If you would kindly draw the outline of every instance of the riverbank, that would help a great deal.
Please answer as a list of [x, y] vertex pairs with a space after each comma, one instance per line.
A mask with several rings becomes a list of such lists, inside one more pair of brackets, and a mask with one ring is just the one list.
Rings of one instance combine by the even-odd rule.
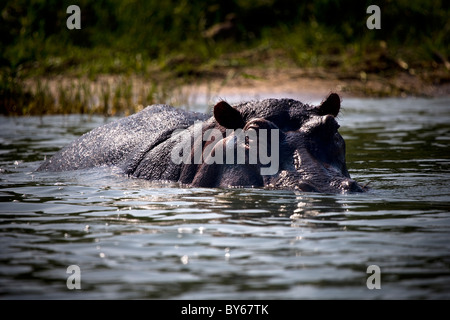
[[80, 113], [84, 114], [125, 115], [134, 113], [151, 104], [164, 103], [187, 108], [197, 104], [210, 105], [221, 98], [232, 101], [270, 97], [292, 97], [302, 99], [319, 100], [330, 92], [337, 92], [343, 97], [405, 97], [410, 96], [427, 97], [450, 96], [450, 73], [443, 64], [437, 64], [433, 67], [419, 69], [394, 67], [387, 73], [367, 72], [360, 68], [349, 70], [336, 69], [322, 67], [306, 68], [291, 66], [276, 67], [268, 63], [268, 67], [261, 63], [255, 66], [200, 69], [195, 77], [178, 77], [167, 71], [155, 69], [150, 72], [151, 76], [140, 74], [104, 74], [92, 78], [70, 74], [41, 75], [27, 78], [22, 82], [16, 84], [12, 91], [16, 90], [16, 95], [3, 105], [2, 113], [9, 115], [32, 115]]
[[57, 2], [39, 5], [9, 0], [0, 8], [0, 26], [3, 36], [0, 42], [0, 114], [13, 115], [33, 115], [83, 113], [109, 115], [133, 113], [144, 105], [159, 103], [188, 106], [201, 97], [202, 101], [228, 96], [257, 97], [263, 93], [279, 95], [323, 95], [333, 90], [346, 96], [385, 97], [422, 96], [429, 97], [449, 94], [450, 76], [450, 56], [448, 36], [450, 28], [448, 2], [429, 3], [418, 1], [380, 3], [382, 27], [374, 29], [367, 26], [369, 2], [306, 1], [301, 3], [281, 1], [232, 1], [216, 4], [200, 1], [179, 2], [99, 1], [86, 0], [80, 7], [82, 24], [79, 29], [68, 28], [67, 7]]
[[195, 85], [187, 85], [188, 91], [192, 90], [201, 94], [213, 94], [218, 96], [237, 95], [257, 96], [269, 93], [278, 94], [322, 96], [331, 91], [339, 93], [344, 96], [361, 97], [405, 97], [410, 96], [427, 97], [450, 96], [450, 82], [449, 71], [444, 68], [432, 70], [421, 70], [419, 74], [414, 70], [399, 71], [387, 76], [362, 71], [347, 72], [332, 70], [327, 70], [323, 68], [275, 68], [245, 68], [239, 71], [230, 70], [221, 78], [210, 79]]
[[188, 108], [194, 104], [212, 105], [217, 99], [244, 100], [269, 96], [320, 99], [330, 92], [337, 92], [343, 97], [406, 97], [410, 96], [427, 97], [450, 96], [450, 64], [445, 54], [436, 51], [418, 56], [413, 47], [390, 46], [382, 41], [354, 51], [354, 46], [349, 45], [337, 51], [331, 49], [321, 53], [310, 51], [305, 52], [306, 60], [302, 62], [293, 57], [289, 49], [280, 49], [263, 45], [221, 54], [214, 58], [204, 59], [186, 53], [170, 55], [160, 59], [146, 58], [138, 54], [134, 55], [114, 51], [110, 48], [103, 51], [71, 48], [65, 55], [49, 57], [37, 61], [25, 63], [16, 71], [2, 74], [0, 86], [0, 114], [12, 115], [73, 114], [101, 114], [105, 116], [133, 114], [148, 105], [161, 103]]

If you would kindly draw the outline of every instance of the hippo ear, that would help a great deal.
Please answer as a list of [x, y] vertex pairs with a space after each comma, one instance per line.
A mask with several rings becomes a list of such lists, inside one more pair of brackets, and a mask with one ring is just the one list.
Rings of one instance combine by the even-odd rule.
[[321, 115], [333, 115], [335, 118], [338, 114], [340, 109], [340, 103], [341, 101], [339, 95], [335, 93], [331, 93], [321, 104], [318, 108], [320, 116]]
[[231, 106], [225, 101], [219, 101], [214, 107], [214, 116], [217, 122], [222, 126], [229, 129], [235, 129], [242, 128], [246, 125], [239, 111]]

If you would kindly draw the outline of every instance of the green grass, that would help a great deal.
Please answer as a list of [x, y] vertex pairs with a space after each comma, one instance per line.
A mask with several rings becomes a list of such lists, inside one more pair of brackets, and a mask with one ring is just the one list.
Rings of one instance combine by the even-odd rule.
[[[97, 0], [64, 1], [52, 0], [9, 0], [0, 5], [0, 113], [7, 114], [86, 113], [98, 113], [106, 115], [134, 112], [146, 104], [173, 101], [181, 85], [226, 78], [231, 69], [247, 80], [257, 80], [258, 76], [248, 71], [248, 68], [293, 68], [317, 69], [344, 79], [375, 77], [390, 77], [403, 72], [419, 77], [423, 80], [444, 83], [449, 82], [450, 28], [450, 4], [445, 1], [348, 1], [321, 0], [300, 2], [277, 0], [212, 1], [188, 0], [179, 1]], [[64, 10], [73, 3], [81, 7], [82, 30], [68, 30], [65, 25], [68, 16]], [[225, 22], [231, 14], [235, 17], [233, 32], [227, 36], [205, 37], [206, 32], [217, 23]], [[365, 25], [368, 16], [365, 10], [370, 3], [381, 7], [381, 30], [368, 30]]]

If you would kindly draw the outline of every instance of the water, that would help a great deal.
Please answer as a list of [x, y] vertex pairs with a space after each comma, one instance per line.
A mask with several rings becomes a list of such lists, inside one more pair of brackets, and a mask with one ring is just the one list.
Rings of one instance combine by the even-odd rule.
[[[450, 299], [450, 99], [345, 99], [343, 113], [340, 117], [341, 133], [346, 140], [349, 172], [356, 180], [373, 188], [366, 194], [337, 195], [254, 189], [210, 189], [180, 188], [175, 184], [156, 183], [123, 177], [112, 169], [59, 173], [34, 172], [44, 158], [83, 133], [104, 123], [103, 117], [60, 116], [0, 118], [0, 299], [277, 299]], [[69, 265], [79, 265], [81, 290], [68, 290], [67, 280], [72, 274], [66, 272]], [[379, 266], [379, 281], [367, 270], [370, 265]], [[369, 289], [366, 283], [382, 285], [380, 289]]]

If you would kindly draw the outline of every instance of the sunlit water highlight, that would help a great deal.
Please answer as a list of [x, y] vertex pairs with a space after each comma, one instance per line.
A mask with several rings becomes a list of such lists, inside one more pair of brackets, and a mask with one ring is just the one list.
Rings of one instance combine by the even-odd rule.
[[[350, 173], [356, 180], [371, 187], [369, 193], [339, 195], [253, 189], [209, 189], [181, 188], [173, 183], [154, 183], [125, 177], [109, 168], [60, 173], [34, 172], [42, 160], [83, 133], [104, 123], [104, 118], [79, 115], [11, 118], [0, 117], [0, 298], [55, 299], [297, 299], [450, 298], [450, 99], [409, 99], [344, 99], [340, 131], [347, 143], [347, 160]], [[68, 265], [79, 265], [81, 272], [81, 290], [69, 290], [66, 284]], [[366, 284], [369, 275], [366, 271], [369, 265], [378, 265], [381, 271], [381, 289], [369, 290]]]

